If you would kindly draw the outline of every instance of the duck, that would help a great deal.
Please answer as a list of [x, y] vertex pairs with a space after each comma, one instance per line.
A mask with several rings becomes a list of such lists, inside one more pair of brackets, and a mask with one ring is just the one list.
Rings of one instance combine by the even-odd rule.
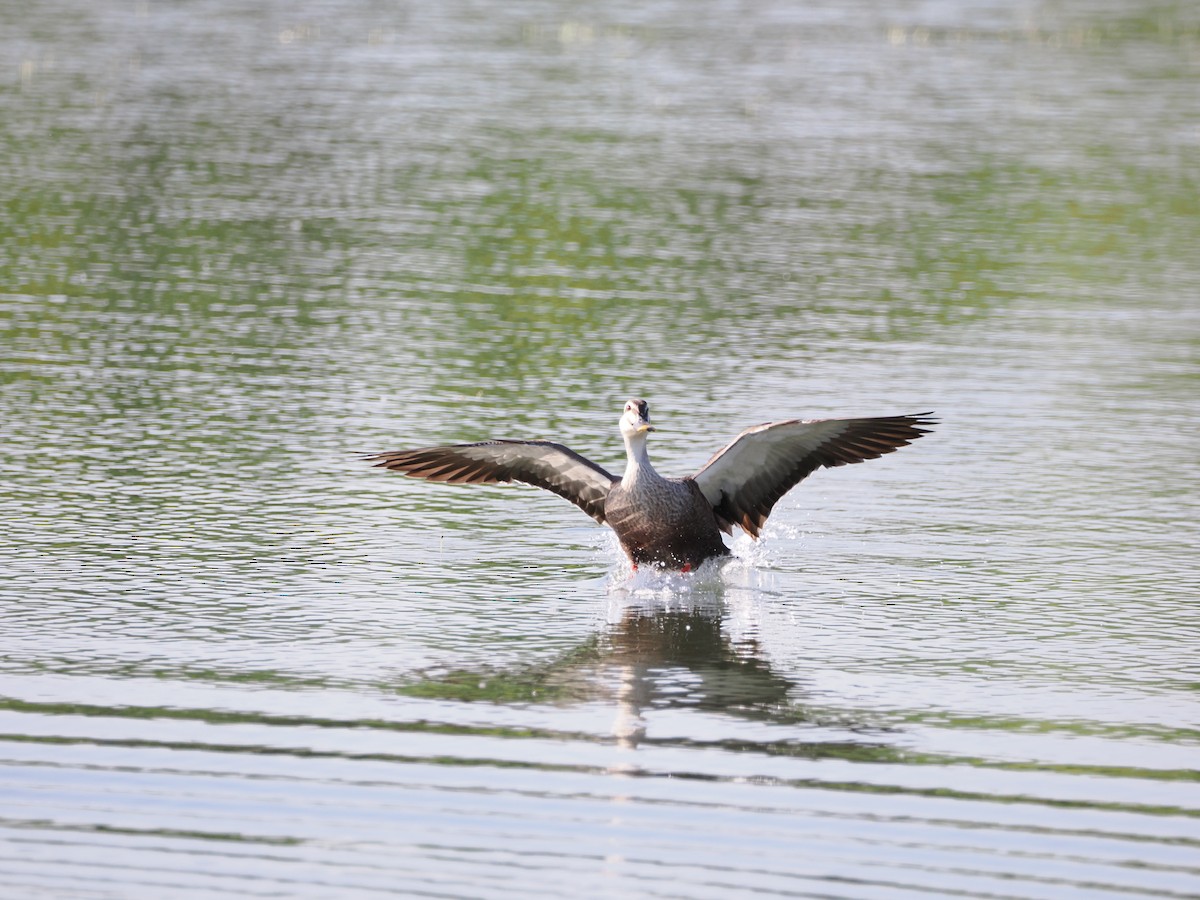
[[494, 440], [378, 453], [364, 457], [378, 467], [427, 481], [454, 484], [490, 484], [520, 482], [542, 488], [563, 497], [615, 533], [634, 571], [644, 564], [688, 573], [708, 561], [731, 554], [722, 537], [739, 528], [757, 540], [774, 505], [793, 487], [819, 469], [853, 464], [881, 457], [915, 441], [937, 424], [932, 413], [858, 418], [780, 420], [747, 427], [692, 474], [677, 478], [663, 476], [651, 465], [647, 438], [655, 431], [646, 399], [627, 400], [618, 424], [626, 452], [626, 465], [620, 477], [560, 443], [548, 440]]

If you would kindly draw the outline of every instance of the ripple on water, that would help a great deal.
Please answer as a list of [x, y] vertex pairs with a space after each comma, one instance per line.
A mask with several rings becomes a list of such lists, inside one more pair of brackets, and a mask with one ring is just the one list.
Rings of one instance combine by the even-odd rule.
[[[570, 11], [527, 3], [493, 4], [485, 17], [458, 5], [231, 4], [210, 0], [202, 17], [162, 3], [116, 12], [103, 2], [33, 6], [0, 29], [20, 82], [0, 97], [6, 151], [0, 347], [0, 881], [12, 895], [113, 897], [581, 894], [1063, 897], [1199, 895], [1193, 635], [1195, 528], [1194, 370], [1197, 285], [1195, 25], [1182, 11], [1085, 4], [1028, 10], [981, 2], [903, 9], [768, 3], [682, 12], [673, 1]], [[936, 433], [886, 460], [821, 473], [778, 505], [762, 541], [732, 540], [733, 559], [688, 575], [627, 571], [615, 539], [557, 498], [512, 486], [466, 490], [418, 484], [366, 468], [361, 452], [496, 437], [552, 437], [619, 471], [614, 412], [632, 394], [655, 404], [655, 460], [668, 475], [689, 472], [745, 425], [777, 418], [938, 411]]]

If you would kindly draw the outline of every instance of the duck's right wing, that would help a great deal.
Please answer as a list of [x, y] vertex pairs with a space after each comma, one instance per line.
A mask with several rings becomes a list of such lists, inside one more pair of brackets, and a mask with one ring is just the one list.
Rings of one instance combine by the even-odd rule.
[[572, 502], [597, 521], [604, 524], [604, 504], [609, 492], [618, 479], [598, 465], [560, 444], [548, 441], [491, 440], [483, 442], [380, 453], [365, 458], [380, 467], [429, 481], [459, 484], [485, 484], [518, 481], [546, 489]]

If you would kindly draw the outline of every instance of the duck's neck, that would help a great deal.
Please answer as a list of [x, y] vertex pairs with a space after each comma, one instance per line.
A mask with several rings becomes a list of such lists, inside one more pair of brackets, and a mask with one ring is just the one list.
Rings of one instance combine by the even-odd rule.
[[639, 478], [649, 476], [655, 478], [660, 477], [651, 464], [649, 460], [647, 448], [647, 437], [645, 433], [628, 436], [624, 438], [627, 454], [627, 465], [623, 476], [622, 483], [625, 487], [629, 487], [636, 483]]

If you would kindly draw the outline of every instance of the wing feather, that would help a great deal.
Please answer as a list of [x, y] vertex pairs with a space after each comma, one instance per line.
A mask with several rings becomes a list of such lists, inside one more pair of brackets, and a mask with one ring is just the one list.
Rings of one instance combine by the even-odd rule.
[[604, 502], [616, 478], [598, 465], [560, 444], [548, 441], [493, 440], [484, 442], [380, 453], [365, 458], [380, 467], [429, 481], [456, 484], [486, 484], [518, 481], [549, 490], [572, 502], [599, 522], [604, 523]]
[[929, 412], [915, 415], [828, 420], [791, 420], [768, 423], [746, 429], [717, 453], [692, 477], [714, 508], [719, 525], [729, 534], [735, 524], [756, 538], [775, 503], [794, 486], [818, 468], [841, 466], [879, 457], [910, 443], [928, 432], [928, 427], [937, 424]]

